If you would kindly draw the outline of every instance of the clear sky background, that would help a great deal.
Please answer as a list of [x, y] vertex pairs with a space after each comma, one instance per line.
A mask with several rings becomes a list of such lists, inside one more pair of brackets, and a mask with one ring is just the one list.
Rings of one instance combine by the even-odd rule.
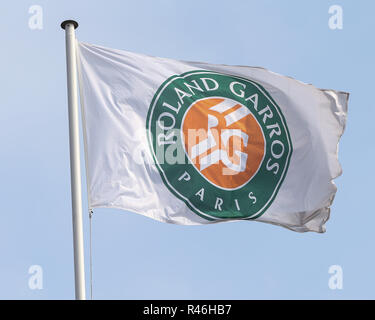
[[[133, 213], [108, 209], [95, 210], [93, 221], [93, 279], [94, 299], [360, 299], [375, 298], [375, 282], [374, 147], [373, 136], [375, 111], [372, 96], [374, 92], [375, 22], [375, 1], [318, 0], [258, 1], [233, 0], [145, 1], [13, 1], [7, 0], [0, 3], [1, 65], [0, 152], [0, 299], [74, 299], [74, 287], [65, 55], [65, 39], [60, 24], [65, 19], [76, 19], [80, 25], [76, 33], [79, 40], [109, 47], [177, 59], [241, 65], [260, 66], [317, 86], [350, 92], [348, 123], [340, 147], [339, 157], [344, 174], [336, 180], [338, 190], [325, 234], [300, 234], [275, 226], [254, 222], [225, 223], [208, 226], [180, 226], [164, 224]], [[335, 4], [341, 5], [344, 13], [343, 30], [332, 30], [328, 27], [329, 7]], [[43, 9], [43, 30], [31, 30], [28, 25], [30, 5], [40, 5]], [[28, 285], [30, 265], [40, 265], [43, 269], [43, 290], [31, 290]], [[330, 265], [340, 265], [343, 270], [343, 290], [331, 290], [328, 285]], [[89, 290], [88, 237], [88, 215], [85, 211], [84, 220], [87, 284]]]

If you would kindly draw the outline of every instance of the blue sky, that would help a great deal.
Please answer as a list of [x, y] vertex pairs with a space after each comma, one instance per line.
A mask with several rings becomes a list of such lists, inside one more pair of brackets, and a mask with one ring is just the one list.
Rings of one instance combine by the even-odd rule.
[[[282, 228], [255, 222], [241, 222], [192, 227], [163, 224], [136, 214], [108, 209], [95, 210], [93, 221], [93, 277], [94, 299], [374, 299], [375, 274], [373, 189], [375, 151], [372, 137], [375, 113], [372, 99], [375, 47], [372, 40], [375, 29], [375, 3], [371, 1], [299, 1], [295, 0], [281, 1], [216, 1], [210, 0], [170, 1], [13, 1], [7, 0], [0, 3], [1, 48], [0, 53], [1, 76], [0, 155], [0, 198], [2, 203], [0, 217], [0, 299], [73, 299], [74, 290], [69, 159], [64, 32], [59, 28], [62, 21], [70, 18], [78, 20], [77, 38], [83, 41], [114, 48], [177, 59], [241, 65], [260, 66], [317, 86], [350, 92], [348, 123], [341, 141], [339, 156], [344, 174], [336, 180], [338, 190], [325, 234], [298, 234]], [[334, 4], [341, 5], [344, 13], [343, 30], [331, 30], [328, 26], [328, 8]], [[30, 5], [40, 5], [43, 9], [43, 30], [31, 30], [28, 26]], [[43, 269], [43, 290], [31, 290], [28, 285], [30, 265], [40, 265]], [[340, 265], [343, 270], [343, 290], [331, 290], [328, 286], [330, 265]], [[86, 268], [88, 276], [88, 216], [85, 212]]]

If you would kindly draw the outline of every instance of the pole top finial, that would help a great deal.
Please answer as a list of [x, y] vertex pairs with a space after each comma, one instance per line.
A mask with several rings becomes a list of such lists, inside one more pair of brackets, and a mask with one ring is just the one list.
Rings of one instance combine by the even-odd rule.
[[66, 25], [69, 24], [73, 24], [75, 30], [76, 29], [78, 28], [78, 22], [77, 22], [74, 20], [66, 20], [61, 23], [61, 28], [65, 30]]

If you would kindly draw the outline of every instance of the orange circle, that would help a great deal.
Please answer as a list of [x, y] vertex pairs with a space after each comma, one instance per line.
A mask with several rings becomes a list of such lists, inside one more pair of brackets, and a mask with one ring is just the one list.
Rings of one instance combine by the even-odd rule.
[[190, 160], [200, 173], [209, 181], [216, 186], [226, 189], [235, 189], [247, 183], [255, 174], [258, 170], [263, 160], [265, 142], [262, 130], [256, 119], [245, 106], [231, 99], [223, 98], [207, 98], [195, 102], [186, 112], [182, 127], [185, 148], [189, 156]]

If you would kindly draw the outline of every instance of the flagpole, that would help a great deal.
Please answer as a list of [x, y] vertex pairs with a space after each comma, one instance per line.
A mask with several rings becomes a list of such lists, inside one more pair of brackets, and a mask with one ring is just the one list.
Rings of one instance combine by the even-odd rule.
[[77, 82], [76, 47], [75, 30], [78, 26], [78, 22], [71, 20], [66, 20], [61, 23], [61, 28], [65, 30], [66, 42], [67, 81], [68, 101], [69, 125], [70, 159], [71, 181], [72, 212], [73, 232], [74, 260], [75, 284], [75, 296], [77, 300], [86, 300], [85, 285], [84, 256], [83, 234], [82, 215], [82, 200], [81, 181], [80, 158], [79, 120]]

